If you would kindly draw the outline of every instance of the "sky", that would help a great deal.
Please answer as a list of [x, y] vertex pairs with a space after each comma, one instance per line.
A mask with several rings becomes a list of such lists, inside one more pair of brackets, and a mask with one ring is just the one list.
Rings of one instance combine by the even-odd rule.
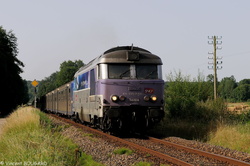
[[208, 44], [209, 37], [218, 36], [223, 44], [217, 45], [223, 49], [217, 51], [217, 56], [221, 59], [222, 63], [217, 71], [219, 82], [222, 78], [234, 76], [237, 82], [243, 79], [250, 79], [250, 72], [247, 70], [250, 62], [250, 0], [244, 0], [153, 0], [127, 0], [125, 1], [117, 0], [46, 0], [41, 1], [35, 0], [0, 0], [0, 24], [5, 30], [13, 32], [17, 38], [19, 53], [17, 58], [25, 64], [24, 71], [21, 75], [23, 79], [30, 80], [41, 80], [58, 71], [62, 62], [70, 60], [72, 61], [81, 60], [86, 64], [93, 59], [109, 49], [117, 46], [132, 45], [146, 49], [162, 58], [163, 66], [163, 77], [165, 80], [170, 73], [180, 72], [185, 76], [189, 76], [196, 79], [200, 72], [205, 77], [210, 74], [213, 74], [212, 65], [207, 64], [213, 61], [207, 57], [213, 57], [207, 52], [213, 52], [213, 45]]

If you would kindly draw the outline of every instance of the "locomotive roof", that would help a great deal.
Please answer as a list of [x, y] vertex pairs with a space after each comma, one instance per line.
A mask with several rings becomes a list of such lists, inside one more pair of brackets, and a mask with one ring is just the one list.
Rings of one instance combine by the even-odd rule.
[[157, 56], [153, 54], [147, 50], [142, 48], [130, 46], [117, 46], [119, 47], [112, 48], [106, 51], [100, 56], [96, 58], [91, 61], [86, 65], [79, 69], [76, 73], [76, 74], [90, 67], [91, 68], [96, 65], [98, 64], [107, 63], [119, 63], [146, 64], [153, 64], [162, 65], [162, 63], [161, 59]]
[[108, 50], [103, 53], [105, 54], [116, 51], [123, 50], [139, 51], [144, 51], [145, 52], [152, 53], [147, 50], [142, 48], [131, 46], [119, 46], [121, 47], [117, 46], [119, 47], [115, 47]]

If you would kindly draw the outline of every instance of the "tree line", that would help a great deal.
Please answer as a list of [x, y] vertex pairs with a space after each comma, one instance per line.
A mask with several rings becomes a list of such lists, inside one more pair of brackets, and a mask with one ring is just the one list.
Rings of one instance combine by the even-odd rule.
[[74, 79], [74, 75], [79, 69], [85, 65], [81, 60], [75, 60], [74, 62], [70, 60], [68, 61], [64, 61], [64, 62], [60, 64], [60, 70], [53, 73], [50, 76], [45, 78], [39, 82], [38, 96], [41, 97], [52, 91], [57, 88], [73, 80]]
[[196, 79], [189, 76], [185, 76], [180, 72], [174, 72], [176, 73], [171, 73], [167, 76], [167, 80], [165, 90], [165, 103], [167, 114], [171, 117], [177, 118], [182, 118], [194, 120], [208, 121], [215, 120], [224, 116], [226, 109], [226, 102], [245, 102], [250, 101], [250, 79], [244, 79], [236, 83], [234, 76], [228, 77], [224, 77], [218, 84], [218, 99], [214, 100], [213, 90], [214, 86], [213, 79], [213, 75], [203, 76], [200, 72]]
[[1, 91], [1, 96], [0, 112], [5, 115], [12, 111], [12, 110], [16, 108], [16, 106], [21, 104], [23, 103], [27, 103], [29, 99], [28, 94], [27, 82], [21, 78], [20, 74], [23, 72], [22, 67], [24, 67], [24, 64], [17, 58], [18, 54], [18, 50], [17, 39], [12, 31], [7, 32], [1, 25], [0, 28], [0, 73], [1, 79], [0, 83]]
[[230, 77], [225, 77], [219, 82], [218, 91], [219, 92], [219, 96], [227, 101], [232, 102], [241, 102], [250, 101], [250, 79], [244, 79], [238, 82], [237, 83], [233, 75]]

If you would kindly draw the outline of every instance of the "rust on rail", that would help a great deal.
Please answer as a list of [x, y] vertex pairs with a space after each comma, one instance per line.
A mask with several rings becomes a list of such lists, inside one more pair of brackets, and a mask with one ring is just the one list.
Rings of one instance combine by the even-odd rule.
[[230, 164], [237, 165], [246, 166], [250, 166], [250, 163], [249, 163], [242, 161], [231, 158], [224, 156], [207, 152], [200, 150], [196, 149], [181, 145], [166, 141], [151, 137], [147, 137], [149, 138], [149, 140], [166, 145], [175, 147], [176, 148], [188, 151], [189, 152], [195, 153], [202, 156], [211, 158], [221, 161], [226, 162]]

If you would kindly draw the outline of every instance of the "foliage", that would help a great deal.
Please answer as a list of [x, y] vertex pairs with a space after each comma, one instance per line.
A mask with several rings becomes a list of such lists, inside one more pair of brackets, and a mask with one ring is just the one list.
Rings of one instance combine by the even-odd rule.
[[84, 63], [80, 60], [78, 60], [74, 62], [69, 60], [68, 62], [64, 61], [60, 66], [60, 71], [58, 73], [57, 82], [57, 86], [60, 86], [69, 82], [73, 80], [74, 75], [78, 69], [82, 67], [83, 65], [84, 67]]
[[218, 92], [220, 96], [228, 101], [235, 102], [239, 102], [246, 101], [250, 99], [250, 79], [245, 79], [241, 80], [237, 85], [237, 83], [234, 77], [235, 76], [230, 76], [232, 77], [227, 77], [223, 78], [219, 84]]
[[[0, 141], [0, 157], [1, 161], [7, 165], [9, 161], [10, 162], [14, 163], [22, 163], [20, 165], [35, 165], [35, 163], [43, 163], [43, 165], [50, 165], [54, 166], [61, 165], [102, 165], [93, 161], [91, 156], [89, 156], [83, 153], [81, 155], [75, 151], [79, 152], [78, 146], [69, 139], [61, 135], [59, 131], [57, 126], [52, 123], [46, 115], [40, 112], [36, 109], [29, 107], [19, 109], [13, 113], [7, 118], [7, 122], [4, 126]], [[51, 125], [54, 125], [52, 131]]]
[[239, 86], [247, 84], [250, 84], [250, 79], [244, 79], [239, 82]]
[[209, 82], [213, 82], [214, 78], [215, 77], [211, 74], [210, 73], [207, 77], [207, 81]]
[[220, 96], [225, 99], [229, 99], [233, 97], [232, 96], [233, 91], [237, 86], [236, 81], [234, 77], [235, 76], [230, 76], [232, 77], [227, 77], [223, 78], [219, 84], [218, 89]]
[[0, 74], [1, 76], [0, 87], [2, 87], [1, 91], [1, 95], [4, 96], [1, 100], [0, 111], [3, 114], [7, 114], [9, 113], [19, 105], [23, 103], [25, 103], [24, 104], [28, 102], [27, 93], [27, 89], [25, 81], [24, 82], [20, 76], [20, 75], [23, 71], [22, 72], [22, 67], [24, 67], [24, 64], [17, 58], [18, 52], [17, 43], [17, 39], [13, 33], [11, 32], [13, 31], [6, 32], [0, 25]]
[[56, 73], [52, 73], [49, 77], [47, 77], [41, 81], [40, 81], [39, 85], [38, 96], [40, 96], [40, 97], [45, 95], [47, 93], [57, 88], [58, 87], [56, 83], [58, 72], [54, 72]]
[[211, 98], [213, 90], [212, 91], [212, 86], [211, 82], [206, 82], [205, 83], [204, 78], [201, 74], [196, 78], [198, 79], [191, 80], [189, 76], [183, 76], [180, 71], [174, 75], [171, 72], [170, 74], [167, 78], [167, 85], [165, 89], [165, 94], [166, 108], [169, 112], [169, 115], [172, 117], [189, 118], [193, 118], [193, 115], [199, 110], [196, 110], [196, 103], [200, 101], [205, 101]]
[[234, 101], [248, 101], [246, 100], [250, 99], [250, 84], [242, 84], [244, 85], [239, 85], [238, 87], [233, 90], [232, 99], [233, 97]]
[[117, 154], [121, 154], [119, 155], [125, 154], [130, 155], [134, 152], [133, 151], [127, 148], [124, 147], [119, 149], [114, 150], [114, 152], [112, 153]]
[[245, 110], [247, 111], [244, 111], [240, 113], [234, 112], [228, 112], [230, 113], [226, 114], [226, 116], [225, 120], [224, 120], [226, 124], [235, 125], [239, 124], [243, 124], [243, 125], [250, 122], [250, 110]]
[[39, 97], [43, 96], [49, 92], [59, 87], [64, 84], [69, 82], [73, 80], [74, 76], [74, 74], [85, 64], [80, 60], [72, 61], [68, 60], [70, 61], [64, 61], [60, 66], [60, 71], [58, 72], [53, 73], [48, 77], [47, 77], [41, 81], [40, 80], [38, 94]]
[[189, 139], [208, 140], [208, 134], [216, 128], [218, 122], [224, 118], [225, 114], [226, 107], [225, 102], [222, 98], [213, 99], [213, 84], [211, 80], [205, 81], [205, 78], [200, 72], [197, 78], [191, 79], [190, 76], [184, 76], [179, 72], [175, 72], [175, 74], [171, 73], [168, 75], [166, 84], [165, 93], [165, 110], [167, 115], [161, 123], [149, 132], [155, 135], [166, 136], [177, 136]]
[[208, 122], [212, 121], [221, 120], [225, 115], [226, 105], [224, 100], [220, 98], [219, 98], [215, 100], [214, 100], [200, 101], [196, 103], [196, 106], [194, 110], [192, 115], [194, 119], [199, 120], [197, 121]]
[[28, 102], [30, 99], [29, 93], [28, 90], [29, 92], [28, 83], [26, 80], [21, 80], [23, 81], [23, 85], [22, 96], [21, 94], [22, 98], [22, 103], [24, 104], [28, 103]]

